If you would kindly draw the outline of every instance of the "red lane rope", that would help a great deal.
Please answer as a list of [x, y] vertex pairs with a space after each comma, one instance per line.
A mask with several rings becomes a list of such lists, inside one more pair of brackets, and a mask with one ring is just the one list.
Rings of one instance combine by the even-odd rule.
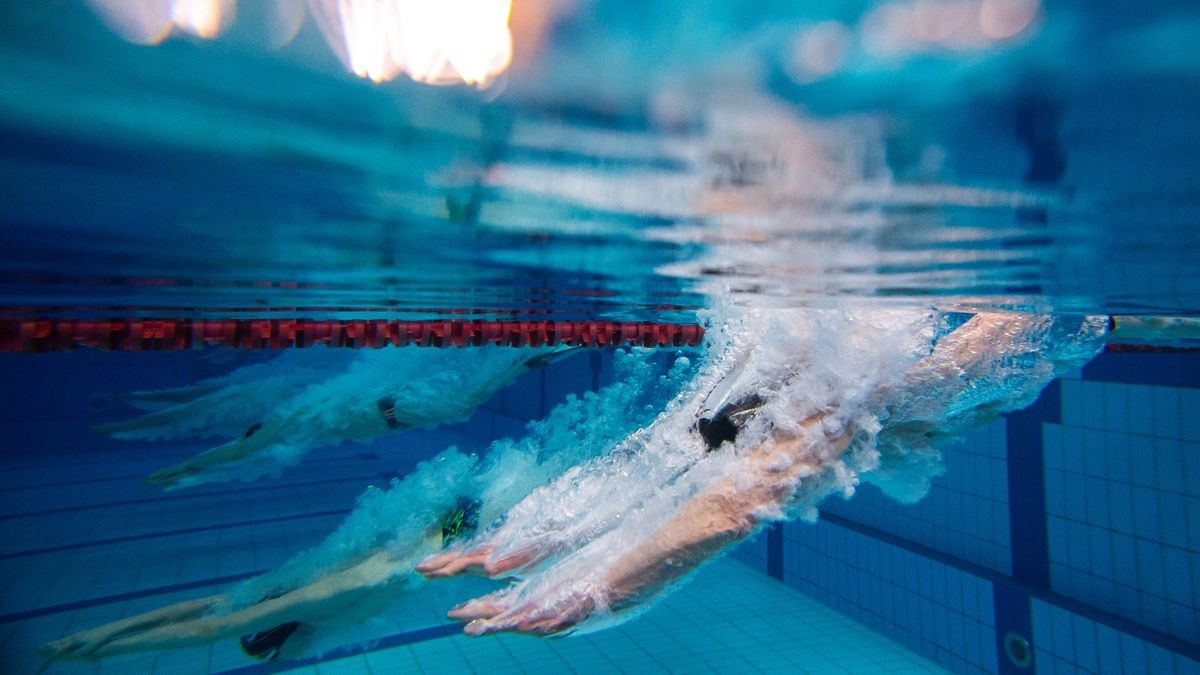
[[1135, 344], [1110, 343], [1105, 345], [1105, 352], [1128, 353], [1191, 353], [1200, 352], [1200, 346], [1178, 346]]
[[457, 347], [488, 345], [521, 346], [564, 345], [588, 347], [642, 346], [647, 347], [698, 346], [705, 332], [700, 325], [645, 322], [576, 321], [499, 321], [435, 320], [426, 321], [231, 319], [227, 320], [178, 319], [34, 320], [0, 319], [0, 352], [21, 352], [34, 353], [88, 348], [124, 351], [170, 351], [214, 346], [245, 349], [303, 348], [318, 344], [342, 348], [381, 348], [386, 346]]

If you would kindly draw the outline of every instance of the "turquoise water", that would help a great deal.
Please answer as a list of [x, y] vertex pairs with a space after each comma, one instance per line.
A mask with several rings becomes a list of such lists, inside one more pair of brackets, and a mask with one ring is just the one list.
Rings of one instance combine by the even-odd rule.
[[[242, 1], [235, 21], [214, 41], [178, 32], [154, 46], [129, 43], [98, 17], [100, 2], [6, 3], [0, 18], [0, 319], [129, 317], [374, 319], [597, 320], [703, 323], [710, 332], [708, 348], [571, 352], [526, 372], [525, 357], [498, 349], [353, 351], [1, 354], [0, 571], [0, 648], [7, 671], [35, 672], [40, 644], [180, 601], [227, 593], [236, 610], [382, 545], [408, 567], [440, 548], [429, 527], [464, 494], [486, 495], [479, 527], [495, 522], [532, 490], [594, 457], [636, 455], [628, 443], [720, 361], [731, 316], [830, 317], [824, 351], [839, 372], [886, 383], [911, 335], [893, 331], [888, 345], [854, 329], [889, 324], [889, 312], [1013, 310], [1049, 315], [1200, 316], [1200, 138], [1192, 114], [1200, 100], [1200, 14], [1186, 1], [1113, 9], [1080, 2], [827, 2], [516, 3], [513, 65], [491, 88], [434, 87], [400, 78], [377, 84], [349, 74], [310, 15], [284, 46], [266, 45], [274, 3]], [[1050, 377], [1014, 370], [1012, 390], [1037, 403], [961, 433], [919, 484], [926, 498], [903, 506], [866, 482], [852, 499], [810, 503], [820, 523], [772, 523], [643, 615], [616, 627], [561, 640], [461, 636], [445, 610], [504, 583], [479, 579], [425, 582], [400, 574], [341, 612], [356, 619], [265, 665], [242, 652], [235, 634], [210, 643], [50, 665], [57, 672], [930, 672], [1200, 672], [1200, 446], [1197, 341], [1169, 340], [1170, 351], [1103, 353]], [[266, 447], [253, 461], [145, 485], [142, 479], [222, 444]], [[95, 431], [165, 406], [168, 423], [115, 438]], [[999, 6], [993, 21], [1031, 19], [1010, 37], [986, 39], [972, 27]], [[628, 473], [642, 479], [677, 469], [668, 452]], [[183, 408], [142, 393], [191, 387]], [[1029, 668], [1006, 652], [1010, 633], [1027, 641]], [[622, 505], [632, 481], [610, 481], [609, 505]], [[616, 516], [656, 523], [642, 504]], [[671, 477], [646, 503], [687, 485]]]
[[1131, 17], [1082, 5], [1055, 5], [1027, 41], [959, 55], [933, 50], [890, 61], [858, 55], [831, 77], [803, 86], [786, 77], [788, 36], [821, 18], [854, 22], [868, 7], [849, 2], [803, 10], [768, 4], [753, 13], [715, 2], [689, 8], [689, 31], [670, 24], [676, 4], [646, 15], [603, 4], [563, 22], [535, 63], [489, 91], [435, 88], [398, 80], [380, 87], [343, 73], [311, 23], [284, 49], [271, 52], [255, 42], [252, 12], [221, 41], [174, 39], [152, 48], [125, 43], [106, 29], [87, 8], [69, 2], [58, 8], [6, 7], [2, 48], [5, 212], [4, 306], [77, 313], [104, 309], [229, 315], [269, 312], [424, 318], [463, 307], [500, 316], [684, 319], [712, 288], [732, 287], [786, 306], [842, 297], [925, 302], [930, 296], [990, 304], [1175, 313], [1195, 311], [1195, 184], [1199, 139], [1185, 112], [1195, 106], [1199, 65], [1185, 45], [1200, 21], [1188, 7], [1161, 3]]

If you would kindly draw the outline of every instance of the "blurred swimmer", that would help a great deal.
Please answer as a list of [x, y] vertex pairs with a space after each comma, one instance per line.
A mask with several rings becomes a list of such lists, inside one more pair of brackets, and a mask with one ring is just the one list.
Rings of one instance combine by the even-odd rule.
[[686, 440], [678, 437], [680, 428], [661, 416], [634, 452], [614, 462], [627, 468], [638, 463], [633, 455], [659, 456], [655, 447], [691, 448], [692, 465], [679, 472], [649, 476], [651, 490], [611, 490], [612, 465], [598, 459], [574, 474], [556, 497], [558, 510], [587, 524], [530, 522], [528, 515], [543, 513], [536, 490], [475, 544], [426, 559], [417, 568], [431, 578], [472, 571], [492, 576], [528, 572], [526, 579], [495, 593], [458, 605], [448, 615], [467, 623], [465, 631], [474, 635], [510, 631], [549, 635], [580, 628], [592, 630], [629, 618], [725, 548], [755, 533], [766, 522], [794, 516], [815, 520], [817, 503], [835, 491], [849, 498], [859, 480], [870, 480], [901, 501], [916, 501], [927, 491], [929, 480], [942, 471], [936, 444], [963, 430], [1032, 403], [1046, 383], [1062, 371], [1082, 365], [1101, 349], [1104, 339], [1176, 339], [1200, 336], [1197, 321], [1127, 317], [1057, 317], [1000, 313], [966, 315], [902, 312], [775, 312], [744, 324], [744, 329], [772, 337], [748, 352], [728, 349], [718, 360], [732, 361], [721, 387], [683, 393], [691, 401], [677, 409], [694, 411]]
[[467, 419], [480, 404], [527, 372], [577, 351], [569, 346], [519, 349], [486, 346], [472, 349], [392, 349], [345, 352], [318, 349], [287, 353], [270, 362], [252, 366], [184, 388], [157, 392], [137, 392], [130, 396], [134, 405], [157, 410], [130, 421], [100, 425], [96, 431], [124, 439], [164, 439], [203, 435], [237, 436], [233, 440], [169, 467], [151, 473], [144, 482], [170, 489], [231, 480], [252, 480], [295, 464], [313, 448], [349, 441], [364, 442], [407, 428], [430, 428]]
[[495, 441], [482, 459], [450, 448], [385, 489], [369, 488], [337, 530], [313, 549], [303, 552], [275, 570], [242, 582], [224, 594], [182, 602], [65, 637], [40, 647], [45, 665], [57, 659], [94, 659], [135, 652], [174, 649], [240, 636], [244, 652], [259, 659], [287, 657], [356, 640], [355, 635], [338, 633], [370, 618], [384, 616], [391, 605], [424, 583], [414, 569], [417, 561], [474, 532], [477, 523], [491, 523], [531, 490], [588, 458], [604, 452], [653, 418], [658, 405], [670, 398], [694, 370], [688, 358], [678, 356], [665, 374], [651, 350], [634, 350], [615, 354], [616, 382], [581, 398], [570, 397], [551, 411], [545, 420], [529, 424], [524, 439]]

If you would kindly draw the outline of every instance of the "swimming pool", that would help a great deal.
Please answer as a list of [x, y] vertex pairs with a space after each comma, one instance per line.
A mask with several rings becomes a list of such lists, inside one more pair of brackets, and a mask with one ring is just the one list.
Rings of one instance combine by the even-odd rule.
[[[168, 606], [193, 612], [98, 640], [99, 659], [55, 659], [52, 671], [638, 672], [1195, 672], [1200, 670], [1200, 426], [1200, 342], [1187, 324], [1200, 310], [1196, 184], [1200, 141], [1189, 113], [1200, 100], [1199, 15], [1186, 3], [1161, 2], [1135, 10], [1021, 0], [845, 2], [796, 9], [789, 4], [514, 2], [509, 31], [493, 26], [423, 62], [418, 40], [496, 13], [482, 2], [448, 18], [420, 14], [421, 3], [381, 2], [398, 14], [371, 16], [327, 2], [92, 2], [0, 9], [1, 345], [0, 404], [4, 431], [0, 633], [7, 670], [35, 672], [42, 644]], [[792, 456], [787, 494], [754, 503], [747, 526], [655, 553], [646, 545], [673, 540], [694, 496], [751, 494], [774, 479], [755, 457], [819, 437], [821, 447]], [[585, 629], [565, 639], [465, 634], [446, 610], [486, 593], [568, 629]], [[481, 577], [422, 580], [411, 568], [437, 554], [485, 543], [510, 553], [542, 541], [534, 560]], [[661, 585], [618, 593], [621, 564], [657, 554]], [[307, 618], [307, 595], [356, 574], [342, 599]], [[373, 52], [372, 25], [429, 26]], [[1180, 321], [1156, 332], [1130, 329], [1162, 316]], [[607, 595], [594, 595], [595, 570], [609, 570]], [[474, 86], [429, 87], [444, 77]]]

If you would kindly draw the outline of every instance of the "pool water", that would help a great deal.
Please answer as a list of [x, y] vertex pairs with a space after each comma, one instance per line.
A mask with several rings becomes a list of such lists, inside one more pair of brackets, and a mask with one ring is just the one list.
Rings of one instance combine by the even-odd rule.
[[[995, 310], [1054, 315], [1200, 316], [1200, 136], [1192, 113], [1200, 103], [1200, 13], [1188, 3], [1159, 0], [1137, 9], [1021, 0], [774, 2], [513, 2], [513, 63], [489, 88], [434, 87], [402, 77], [378, 84], [352, 75], [316, 22], [322, 2], [194, 2], [237, 7], [236, 19], [211, 41], [182, 27], [137, 45], [103, 13], [110, 0], [4, 4], [0, 14], [0, 321], [110, 319], [616, 321], [703, 325], [708, 347], [596, 348], [494, 380], [462, 414], [428, 427], [360, 438], [342, 404], [381, 386], [355, 351], [200, 349], [158, 353], [90, 350], [0, 355], [0, 671], [37, 672], [39, 644], [174, 603], [227, 592], [322, 543], [360, 506], [453, 447], [479, 465], [528, 439], [553, 439], [563, 469], [602, 451], [565, 443], [564, 410], [582, 411], [583, 428], [608, 446], [651, 421], [723, 343], [723, 319], [744, 312], [830, 312], [851, 315], [932, 309], [949, 314]], [[1200, 342], [1192, 336], [1155, 345], [1123, 339], [1047, 384], [1033, 405], [969, 430], [941, 449], [943, 466], [923, 500], [902, 505], [871, 485], [820, 502], [818, 522], [776, 521], [700, 570], [691, 581], [627, 624], [564, 639], [464, 635], [445, 610], [506, 583], [477, 577], [425, 583], [310, 649], [263, 663], [244, 654], [236, 639], [98, 659], [54, 661], [47, 672], [965, 672], [1200, 672]], [[113, 438], [94, 429], [145, 413], [135, 393], [184, 387], [241, 372], [246, 409], [293, 411], [298, 390], [321, 381], [305, 423], [338, 430], [340, 443], [307, 433], [240, 480], [148, 486], [145, 476], [218, 445], [212, 438]], [[452, 356], [409, 346], [404, 374], [430, 411], [472, 397], [471, 381], [503, 363], [466, 349]], [[271, 11], [303, 21], [277, 45]], [[227, 439], [274, 431], [238, 422], [238, 429], [203, 428]], [[610, 390], [633, 359], [644, 365], [627, 389]]]

